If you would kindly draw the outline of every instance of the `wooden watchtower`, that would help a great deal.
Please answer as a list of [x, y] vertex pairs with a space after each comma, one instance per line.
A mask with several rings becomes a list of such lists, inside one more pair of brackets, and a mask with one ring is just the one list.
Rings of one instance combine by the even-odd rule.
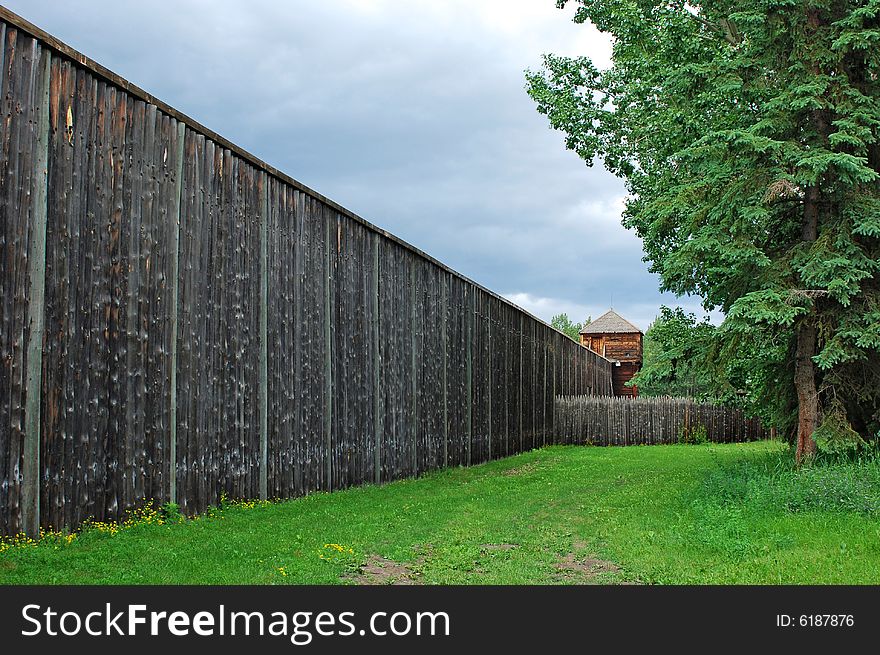
[[612, 310], [610, 310], [580, 330], [580, 341], [582, 345], [614, 362], [612, 373], [612, 385], [614, 394], [618, 396], [638, 396], [638, 390], [636, 386], [628, 387], [624, 385], [641, 369], [643, 353], [643, 334], [641, 330]]

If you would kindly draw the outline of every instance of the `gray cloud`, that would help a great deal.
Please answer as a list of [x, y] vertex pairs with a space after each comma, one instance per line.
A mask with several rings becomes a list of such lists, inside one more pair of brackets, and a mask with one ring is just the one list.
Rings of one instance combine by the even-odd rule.
[[601, 313], [613, 300], [615, 308], [645, 329], [661, 303], [681, 304], [697, 312], [699, 302], [659, 294], [657, 279], [646, 271], [639, 241], [619, 225], [624, 186], [599, 166], [590, 168], [563, 147], [562, 136], [549, 130], [525, 93], [523, 69], [539, 67], [541, 52], [580, 53], [607, 61], [609, 43], [591, 28], [570, 23], [571, 12], [555, 10], [553, 0], [422, 3], [386, 0], [341, 0], [330, 3], [180, 0], [173, 2], [6, 0], [11, 9], [287, 173], [545, 319], [564, 310], [576, 320]]

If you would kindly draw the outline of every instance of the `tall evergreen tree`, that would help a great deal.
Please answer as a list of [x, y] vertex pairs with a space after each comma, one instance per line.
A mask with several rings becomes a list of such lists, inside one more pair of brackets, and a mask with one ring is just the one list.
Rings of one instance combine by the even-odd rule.
[[566, 132], [566, 144], [590, 164], [597, 157], [626, 182], [630, 195], [622, 221], [643, 239], [647, 260], [667, 291], [702, 296], [706, 309], [719, 308], [728, 315], [723, 328], [732, 335], [788, 341], [790, 353], [777, 404], [797, 406], [788, 427], [799, 459], [814, 452], [816, 431], [851, 431], [867, 438], [876, 437], [880, 420], [880, 53], [880, 0], [744, 0], [696, 3], [643, 0], [579, 0], [576, 22], [588, 21], [614, 38], [612, 67], [600, 71], [589, 59], [545, 56], [543, 71], [527, 73], [528, 91], [554, 128]]

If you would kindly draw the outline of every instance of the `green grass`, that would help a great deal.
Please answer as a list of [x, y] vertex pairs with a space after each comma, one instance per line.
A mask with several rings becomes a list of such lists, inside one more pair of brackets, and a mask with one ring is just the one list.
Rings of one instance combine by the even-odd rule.
[[[880, 465], [876, 461], [793, 470], [780, 444], [765, 442], [748, 444], [611, 448], [550, 447], [477, 467], [443, 470], [421, 478], [252, 507], [228, 507], [201, 518], [171, 525], [140, 524], [111, 535], [92, 528], [64, 546], [49, 540], [38, 546], [11, 548], [0, 554], [0, 583], [230, 584], [350, 583], [348, 576], [372, 554], [408, 564], [422, 582], [434, 584], [546, 584], [582, 581], [586, 578], [559, 570], [558, 563], [565, 558], [597, 557], [617, 563], [621, 570], [588, 579], [593, 582], [636, 581], [647, 583], [880, 583]], [[491, 548], [486, 544], [509, 544], [517, 547]]]

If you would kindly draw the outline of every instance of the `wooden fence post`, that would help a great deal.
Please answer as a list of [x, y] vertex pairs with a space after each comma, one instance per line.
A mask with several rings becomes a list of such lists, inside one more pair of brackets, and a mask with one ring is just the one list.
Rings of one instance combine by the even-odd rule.
[[487, 409], [488, 409], [487, 432], [488, 437], [487, 442], [487, 462], [492, 460], [492, 392], [492, 347], [493, 349], [492, 334], [493, 330], [492, 326], [491, 297], [486, 296], [485, 308], [487, 320], [487, 359], [486, 363], [487, 369], [488, 386], [487, 390], [488, 400]]
[[374, 454], [374, 482], [378, 485], [381, 481], [381, 435], [382, 431], [380, 417], [381, 398], [380, 377], [380, 331], [379, 327], [380, 293], [379, 249], [381, 237], [378, 233], [373, 235], [372, 252], [372, 281], [373, 285], [371, 323], [371, 332], [373, 348], [373, 410]]
[[172, 234], [170, 259], [171, 273], [171, 314], [170, 318], [171, 336], [170, 369], [170, 383], [169, 470], [169, 500], [173, 503], [178, 503], [177, 492], [177, 375], [179, 279], [179, 253], [180, 237], [183, 225], [183, 174], [186, 127], [183, 122], [177, 121], [177, 135], [178, 147], [175, 174], [176, 211], [172, 217], [174, 224]]
[[686, 400], [684, 404], [685, 405], [684, 420], [684, 434], [685, 440], [690, 440], [690, 402]]
[[472, 457], [473, 425], [473, 335], [475, 315], [476, 308], [475, 303], [475, 287], [471, 286], [467, 288], [467, 293], [470, 294], [470, 309], [467, 313], [466, 338], [466, 408], [467, 430], [467, 444], [466, 461], [467, 465], [471, 465]]
[[417, 344], [417, 334], [416, 325], [417, 321], [416, 310], [416, 261], [412, 260], [410, 270], [410, 331], [411, 353], [410, 371], [411, 385], [411, 474], [415, 476], [418, 472], [417, 452], [418, 448], [418, 415], [419, 405], [417, 395], [418, 391], [417, 376], [418, 367], [416, 350]]
[[261, 214], [259, 218], [260, 262], [259, 340], [260, 344], [259, 365], [258, 401], [260, 450], [259, 499], [266, 500], [268, 496], [268, 301], [268, 231], [269, 209], [268, 190], [269, 176], [263, 171], [260, 175], [262, 182], [260, 186], [261, 200]]
[[325, 222], [323, 299], [324, 303], [324, 418], [323, 424], [325, 456], [326, 460], [324, 488], [328, 491], [332, 490], [332, 466], [333, 462], [332, 451], [332, 412], [333, 408], [332, 397], [333, 390], [332, 369], [331, 294], [331, 267], [330, 262], [332, 213], [326, 210], [321, 212]]
[[42, 374], [42, 355], [44, 335], [45, 301], [46, 237], [48, 205], [49, 90], [51, 57], [48, 49], [39, 46], [40, 62], [35, 86], [39, 91], [39, 106], [34, 108], [37, 139], [33, 164], [32, 235], [29, 240], [27, 262], [29, 283], [28, 302], [28, 326], [25, 411], [24, 420], [24, 439], [21, 493], [21, 522], [23, 531], [31, 537], [39, 535], [40, 519], [40, 457]]
[[448, 314], [448, 280], [446, 272], [442, 272], [440, 277], [441, 283], [441, 335], [443, 364], [442, 373], [443, 422], [443, 466], [448, 466], [448, 391], [447, 387], [448, 351], [448, 336], [447, 332]]
[[518, 406], [517, 410], [519, 429], [519, 451], [523, 451], [524, 435], [523, 405], [522, 401], [523, 397], [523, 364], [524, 316], [520, 313], [519, 330], [519, 365], [518, 388]]
[[[304, 343], [302, 321], [305, 289], [304, 276], [305, 267], [303, 261], [306, 250], [305, 232], [306, 198], [302, 191], [294, 190], [294, 229], [293, 253], [294, 261], [293, 308], [293, 326], [294, 333], [292, 366], [294, 391], [293, 396], [298, 403], [302, 403], [303, 387], [303, 351]], [[304, 419], [302, 409], [298, 406], [294, 415], [294, 432], [295, 440], [294, 453], [300, 455], [294, 469], [294, 493], [308, 493], [311, 474], [306, 472], [305, 455], [308, 449], [306, 436], [303, 424]]]
[[546, 445], [548, 436], [548, 413], [552, 422], [552, 413], [553, 409], [552, 400], [548, 403], [547, 390], [547, 377], [549, 349], [546, 339], [542, 341], [542, 346], [544, 354], [543, 359], [544, 364], [543, 369], [542, 400], [544, 407], [542, 437], [542, 446]]

